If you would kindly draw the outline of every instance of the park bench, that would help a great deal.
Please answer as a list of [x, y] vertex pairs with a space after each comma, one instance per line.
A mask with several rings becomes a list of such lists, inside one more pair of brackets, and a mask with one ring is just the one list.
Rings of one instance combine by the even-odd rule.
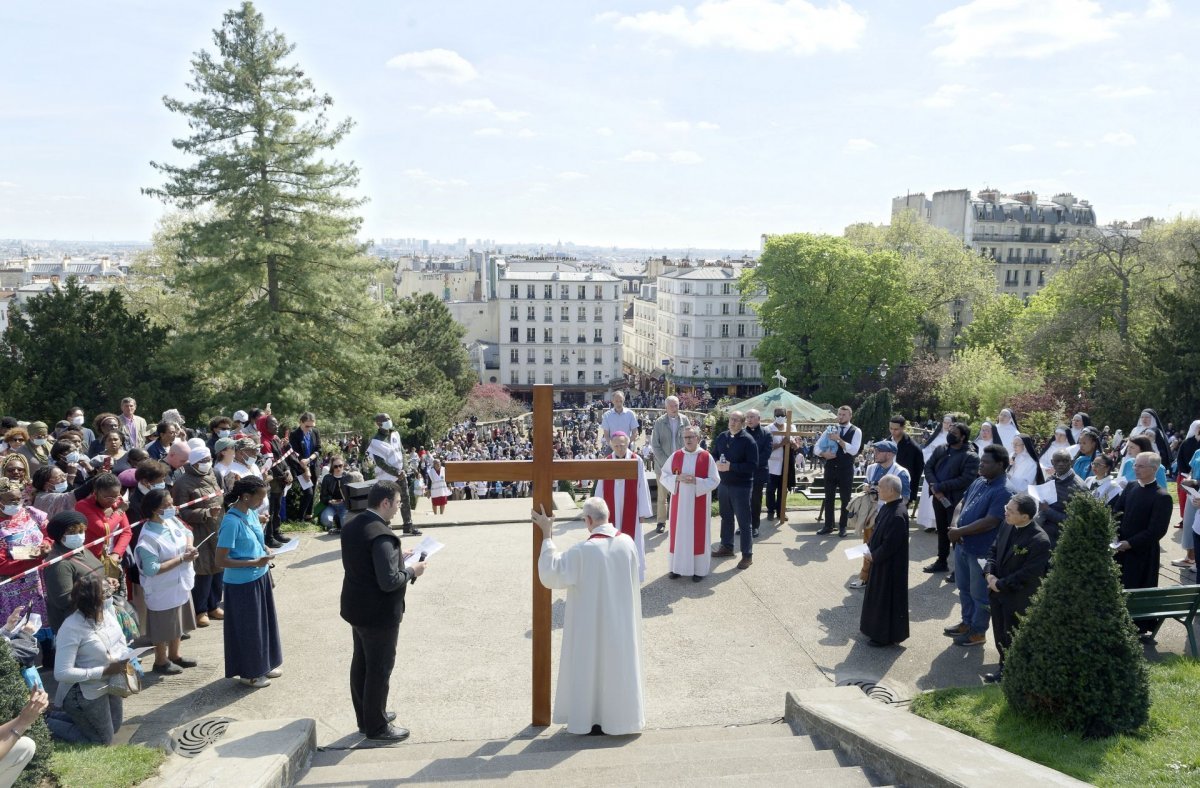
[[1132, 589], [1125, 590], [1127, 608], [1133, 620], [1157, 619], [1158, 623], [1151, 635], [1156, 636], [1165, 618], [1171, 618], [1183, 624], [1186, 628], [1189, 652], [1193, 658], [1200, 658], [1192, 625], [1200, 603], [1200, 585], [1191, 585]]

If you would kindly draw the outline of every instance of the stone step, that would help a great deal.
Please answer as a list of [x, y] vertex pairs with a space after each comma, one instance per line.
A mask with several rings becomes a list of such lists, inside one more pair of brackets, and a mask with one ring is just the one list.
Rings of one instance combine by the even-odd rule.
[[327, 765], [315, 763], [297, 784], [305, 786], [335, 786], [342, 788], [379, 785], [382, 781], [419, 783], [506, 780], [514, 782], [560, 786], [626, 785], [679, 782], [706, 782], [722, 778], [737, 779], [740, 785], [763, 778], [759, 784], [769, 784], [768, 776], [787, 775], [785, 782], [793, 783], [802, 778], [819, 782], [825, 788], [854, 788], [872, 785], [866, 773], [856, 767], [843, 767], [833, 750], [794, 751], [780, 745], [784, 740], [776, 740], [774, 750], [749, 756], [731, 752], [728, 757], [713, 758], [711, 748], [703, 755], [689, 754], [690, 759], [679, 760], [665, 752], [650, 761], [628, 759], [618, 752], [597, 754], [610, 756], [608, 763], [575, 761], [573, 753], [526, 755], [427, 761], [397, 760], [365, 763], [350, 755]]
[[[506, 756], [552, 752], [619, 749], [623, 751], [635, 751], [667, 745], [764, 739], [774, 740], [784, 738], [802, 742], [799, 746], [816, 749], [808, 737], [797, 737], [787, 724], [765, 724], [742, 726], [707, 726], [645, 731], [641, 736], [578, 736], [561, 729], [550, 735], [506, 740], [456, 741], [429, 743], [409, 743], [388, 747], [373, 747], [368, 743], [352, 751], [355, 757], [365, 763], [377, 760], [432, 760], [454, 758]], [[330, 747], [317, 752], [316, 763], [343, 756], [344, 750]], [[357, 746], [362, 739], [356, 736], [346, 742]]]

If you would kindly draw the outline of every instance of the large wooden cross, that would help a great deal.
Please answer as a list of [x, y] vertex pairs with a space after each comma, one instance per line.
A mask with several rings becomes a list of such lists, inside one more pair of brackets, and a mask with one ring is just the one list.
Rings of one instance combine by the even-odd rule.
[[[532, 483], [532, 508], [551, 514], [553, 510], [553, 494], [556, 479], [638, 479], [637, 460], [555, 460], [553, 445], [553, 385], [535, 385], [533, 389], [532, 460], [505, 461], [446, 462], [445, 467], [446, 481], [528, 481]], [[548, 726], [551, 720], [551, 591], [541, 583], [537, 572], [543, 537], [539, 528], [533, 524], [532, 541], [532, 726]]]
[[783, 460], [781, 472], [781, 493], [779, 517], [782, 522], [787, 522], [787, 501], [789, 490], [786, 473], [789, 459], [792, 448], [791, 441], [792, 437], [800, 437], [804, 433], [792, 431], [792, 416], [791, 409], [785, 405], [786, 417], [785, 431], [773, 433], [772, 437], [779, 436], [783, 438], [781, 443]]

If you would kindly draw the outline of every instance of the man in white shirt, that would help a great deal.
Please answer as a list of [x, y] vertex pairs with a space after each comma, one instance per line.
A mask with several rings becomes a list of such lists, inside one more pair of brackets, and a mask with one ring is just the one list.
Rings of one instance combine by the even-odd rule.
[[630, 445], [635, 445], [638, 432], [638, 423], [636, 415], [631, 410], [624, 408], [625, 397], [622, 392], [618, 391], [613, 394], [612, 401], [612, 407], [603, 414], [601, 425], [604, 443], [609, 443], [615, 432], [623, 432], [629, 437]]
[[824, 479], [824, 510], [825, 526], [817, 534], [824, 535], [831, 534], [834, 526], [834, 499], [835, 491], [841, 498], [839, 529], [839, 537], [845, 537], [848, 520], [848, 508], [852, 493], [854, 461], [861, 447], [862, 432], [851, 423], [852, 408], [844, 404], [838, 410], [837, 423], [828, 435], [836, 445], [835, 450], [822, 452], [820, 456], [825, 460]]
[[421, 531], [413, 526], [411, 515], [411, 489], [404, 468], [404, 451], [397, 431], [393, 430], [393, 424], [388, 414], [382, 412], [374, 417], [378, 430], [368, 445], [366, 453], [370, 456], [375, 466], [375, 479], [385, 481], [396, 481], [401, 488], [400, 509], [403, 522], [403, 532], [408, 535], [421, 535]]

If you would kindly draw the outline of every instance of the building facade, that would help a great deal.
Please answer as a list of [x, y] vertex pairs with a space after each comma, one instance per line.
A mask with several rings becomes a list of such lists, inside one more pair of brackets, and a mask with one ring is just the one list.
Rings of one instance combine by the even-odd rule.
[[497, 285], [499, 336], [499, 382], [507, 386], [515, 396], [529, 398], [534, 384], [555, 384], [556, 395], [565, 401], [583, 402], [605, 394], [625, 382], [622, 370], [622, 282], [616, 277], [606, 273], [567, 271], [518, 271], [502, 270]]
[[892, 216], [910, 210], [930, 223], [947, 230], [994, 263], [997, 292], [1027, 298], [1045, 286], [1050, 278], [1073, 259], [1072, 242], [1098, 232], [1095, 210], [1087, 200], [1079, 200], [1071, 193], [1056, 194], [1048, 201], [1039, 199], [1037, 194], [1031, 191], [1008, 195], [993, 189], [984, 189], [973, 195], [968, 189], [936, 191], [930, 200], [922, 193], [893, 198]]

